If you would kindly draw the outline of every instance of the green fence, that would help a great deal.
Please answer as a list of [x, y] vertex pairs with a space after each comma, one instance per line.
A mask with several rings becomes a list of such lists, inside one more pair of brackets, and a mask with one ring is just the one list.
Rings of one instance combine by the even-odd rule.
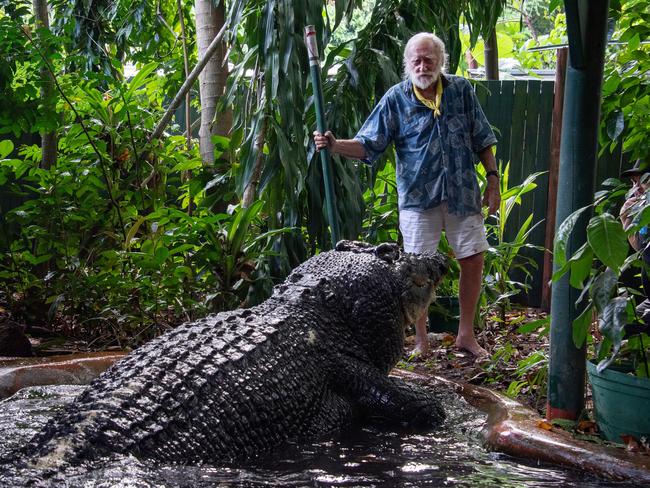
[[[476, 81], [475, 91], [488, 119], [493, 126], [498, 139], [496, 156], [497, 161], [504, 164], [510, 161], [510, 187], [520, 183], [530, 174], [536, 172], [548, 172], [550, 163], [552, 118], [554, 98], [554, 81], [542, 80], [500, 80], [496, 81]], [[512, 239], [530, 214], [534, 213], [533, 222], [545, 220], [549, 196], [548, 191], [549, 174], [545, 173], [536, 180], [538, 187], [535, 191], [524, 196], [521, 205], [514, 210], [509, 219], [506, 234], [508, 239]], [[607, 178], [616, 176], [630, 164], [621, 153], [620, 147], [612, 154], [603, 154], [598, 162], [596, 188]], [[530, 281], [531, 289], [528, 295], [521, 298], [529, 306], [537, 307], [541, 304], [543, 260], [542, 251], [525, 250], [524, 253], [534, 258], [538, 265]], [[546, 225], [542, 222], [532, 233], [529, 242], [543, 247], [546, 239]], [[523, 276], [513, 276], [522, 280]]]

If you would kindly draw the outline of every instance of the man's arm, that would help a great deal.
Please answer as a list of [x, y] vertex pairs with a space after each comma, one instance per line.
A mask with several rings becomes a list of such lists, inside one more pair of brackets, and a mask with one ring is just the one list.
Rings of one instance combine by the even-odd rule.
[[363, 145], [358, 141], [354, 139], [336, 139], [332, 133], [333, 132], [327, 131], [324, 135], [317, 131], [313, 133], [316, 147], [319, 151], [324, 148], [327, 148], [332, 154], [339, 154], [347, 158], [363, 160], [367, 158], [367, 154]]
[[[487, 177], [487, 187], [484, 194], [483, 201], [483, 205], [488, 207], [488, 211], [489, 215], [494, 215], [499, 208], [501, 199], [500, 192], [499, 177], [491, 175]], [[481, 162], [486, 172], [491, 171], [497, 171], [496, 160], [492, 151], [492, 146], [489, 146], [480, 151], [479, 156]]]

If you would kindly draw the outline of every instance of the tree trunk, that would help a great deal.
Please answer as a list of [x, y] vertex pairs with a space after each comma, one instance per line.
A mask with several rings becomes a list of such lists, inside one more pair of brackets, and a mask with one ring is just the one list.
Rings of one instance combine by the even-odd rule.
[[[225, 43], [222, 42], [199, 76], [201, 112], [201, 124], [199, 135], [200, 154], [203, 162], [210, 165], [214, 163], [214, 146], [212, 142], [212, 135], [226, 135], [230, 130], [230, 121], [220, 119], [227, 119], [220, 116], [219, 120], [215, 122], [216, 107], [220, 96], [224, 94], [228, 72], [228, 67], [225, 59], [226, 49]], [[209, 45], [225, 22], [225, 9], [223, 0], [215, 7], [212, 0], [195, 0], [196, 29], [198, 58], [202, 59]]]
[[[55, 89], [53, 75], [44, 62], [40, 69], [41, 86], [40, 93], [44, 111], [51, 120], [56, 120], [56, 115], [54, 96]], [[41, 168], [48, 169], [56, 163], [57, 151], [57, 140], [56, 129], [46, 133], [41, 132], [41, 145], [42, 155]], [[48, 7], [47, 0], [33, 0], [33, 4], [35, 23], [36, 29], [42, 28], [49, 29]]]
[[496, 29], [493, 29], [488, 38], [484, 38], [484, 53], [485, 63], [486, 79], [491, 80], [499, 80], [498, 55], [498, 50]]

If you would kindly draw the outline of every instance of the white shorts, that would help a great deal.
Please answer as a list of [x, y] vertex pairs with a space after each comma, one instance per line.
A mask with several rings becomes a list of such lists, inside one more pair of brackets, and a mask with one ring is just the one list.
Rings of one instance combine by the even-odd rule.
[[399, 223], [404, 242], [404, 250], [408, 252], [417, 253], [437, 250], [442, 230], [445, 230], [447, 239], [454, 252], [456, 259], [462, 259], [485, 251], [490, 247], [487, 241], [483, 215], [479, 214], [461, 217], [448, 213], [447, 204], [444, 202], [436, 207], [423, 211], [403, 210], [399, 211]]

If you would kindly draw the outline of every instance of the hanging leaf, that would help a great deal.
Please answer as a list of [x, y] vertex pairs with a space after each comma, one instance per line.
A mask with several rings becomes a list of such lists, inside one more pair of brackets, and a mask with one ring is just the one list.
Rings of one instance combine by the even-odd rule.
[[595, 255], [607, 266], [617, 271], [626, 259], [628, 251], [628, 243], [626, 234], [621, 223], [610, 214], [606, 213], [593, 217], [590, 221], [587, 227], [587, 239]]
[[[577, 210], [570, 215], [563, 221], [558, 230], [554, 240], [554, 265], [558, 268], [562, 268], [566, 262], [566, 250], [567, 244], [576, 222], [583, 212], [592, 206], [588, 205]], [[554, 276], [553, 280], [558, 280], [560, 276]]]
[[581, 289], [584, 287], [584, 281], [590, 274], [593, 261], [593, 252], [591, 248], [585, 244], [579, 249], [569, 261], [571, 271], [570, 276], [570, 283], [574, 288]]
[[625, 125], [623, 111], [617, 111], [612, 113], [607, 120], [607, 134], [612, 140], [616, 140], [620, 136], [624, 129]]
[[614, 297], [607, 305], [599, 317], [599, 328], [604, 337], [611, 341], [612, 347], [612, 351], [609, 357], [603, 360], [598, 364], [597, 369], [599, 373], [608, 367], [615, 359], [621, 347], [621, 343], [625, 333], [624, 329], [627, 322], [627, 311], [628, 297]]
[[575, 347], [579, 349], [583, 347], [589, 332], [593, 314], [593, 307], [589, 306], [573, 321], [572, 328], [572, 337]]
[[589, 292], [593, 302], [599, 313], [602, 313], [611, 298], [617, 284], [617, 275], [611, 268], [607, 268], [605, 271], [596, 277], [591, 286]]

